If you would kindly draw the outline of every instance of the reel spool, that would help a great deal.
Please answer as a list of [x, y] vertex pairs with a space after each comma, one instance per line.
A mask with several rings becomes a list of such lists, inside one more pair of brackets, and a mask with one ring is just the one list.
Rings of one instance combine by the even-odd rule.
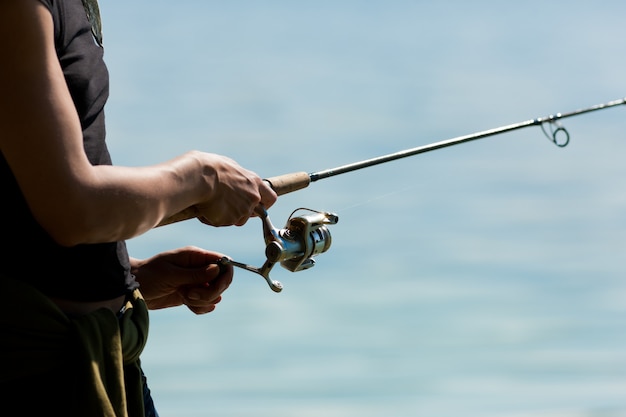
[[[280, 282], [272, 280], [269, 276], [271, 269], [278, 263], [287, 270], [295, 272], [311, 268], [315, 265], [314, 257], [325, 252], [330, 248], [332, 241], [327, 225], [338, 223], [338, 218], [336, 214], [303, 208], [296, 209], [292, 213], [283, 229], [278, 229], [274, 227], [265, 209], [261, 207], [257, 211], [263, 223], [263, 233], [266, 246], [265, 252], [266, 262], [259, 268], [235, 261], [229, 257], [220, 258], [220, 264], [235, 266], [261, 275], [273, 291], [278, 292], [282, 291], [283, 286]], [[310, 213], [295, 217], [294, 214], [302, 209]]]

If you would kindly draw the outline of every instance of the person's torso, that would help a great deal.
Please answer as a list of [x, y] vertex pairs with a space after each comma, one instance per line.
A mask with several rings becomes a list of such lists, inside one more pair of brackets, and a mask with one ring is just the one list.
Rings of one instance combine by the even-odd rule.
[[[4, 156], [0, 154], [0, 184], [5, 196], [1, 209], [2, 217], [11, 223], [13, 227], [4, 229], [5, 246], [2, 251], [0, 272], [31, 284], [49, 296], [78, 301], [95, 301], [115, 298], [136, 287], [130, 268], [125, 242], [116, 242], [62, 247], [54, 242], [33, 217]], [[50, 9], [53, 19], [57, 54], [81, 122], [86, 155], [93, 165], [111, 164], [111, 160], [105, 141], [104, 107], [108, 97], [109, 87], [108, 71], [103, 60], [103, 48], [94, 39], [85, 8], [81, 0], [39, 0]]]

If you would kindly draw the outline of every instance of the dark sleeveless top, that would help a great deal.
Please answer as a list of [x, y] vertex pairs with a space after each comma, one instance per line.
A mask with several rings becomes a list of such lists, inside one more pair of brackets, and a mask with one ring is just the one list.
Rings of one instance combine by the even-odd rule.
[[[98, 301], [119, 297], [138, 286], [130, 272], [130, 265], [125, 241], [64, 247], [58, 245], [34, 219], [11, 171], [4, 157], [0, 153], [0, 185], [4, 199], [0, 207], [0, 217], [12, 226], [3, 228], [4, 247], [0, 252], [0, 273], [31, 284], [47, 295], [77, 301]], [[50, 9], [53, 18], [56, 51], [81, 122], [86, 154], [93, 165], [111, 165], [111, 160], [105, 141], [104, 107], [108, 97], [109, 87], [108, 71], [103, 60], [103, 48], [95, 42], [82, 0], [39, 0]]]

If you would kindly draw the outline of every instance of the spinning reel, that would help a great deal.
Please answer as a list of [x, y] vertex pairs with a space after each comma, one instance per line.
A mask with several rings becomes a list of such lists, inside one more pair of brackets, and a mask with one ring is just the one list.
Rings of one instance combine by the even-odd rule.
[[[302, 208], [294, 210], [290, 216], [285, 227], [281, 229], [275, 228], [271, 222], [265, 208], [259, 207], [257, 211], [263, 223], [263, 233], [266, 246], [265, 252], [266, 262], [259, 268], [235, 261], [229, 257], [222, 257], [219, 262], [224, 265], [232, 265], [261, 275], [273, 291], [278, 292], [282, 291], [283, 286], [280, 282], [270, 279], [269, 274], [272, 268], [278, 263], [286, 269], [292, 272], [301, 271], [313, 267], [315, 263], [314, 256], [326, 252], [330, 247], [332, 239], [327, 225], [338, 223], [338, 216], [332, 213], [318, 211]], [[310, 213], [296, 217], [293, 215], [300, 210], [305, 210]]]

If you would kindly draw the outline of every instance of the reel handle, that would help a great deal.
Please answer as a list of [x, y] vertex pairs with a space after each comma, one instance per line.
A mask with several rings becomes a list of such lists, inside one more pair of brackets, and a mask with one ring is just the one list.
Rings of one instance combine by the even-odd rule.
[[[286, 174], [279, 176], [272, 177], [264, 179], [279, 196], [299, 190], [308, 187], [311, 181], [309, 173], [303, 172], [296, 172], [294, 173]], [[167, 225], [173, 223], [198, 217], [198, 211], [193, 205], [161, 221], [156, 227]]]

